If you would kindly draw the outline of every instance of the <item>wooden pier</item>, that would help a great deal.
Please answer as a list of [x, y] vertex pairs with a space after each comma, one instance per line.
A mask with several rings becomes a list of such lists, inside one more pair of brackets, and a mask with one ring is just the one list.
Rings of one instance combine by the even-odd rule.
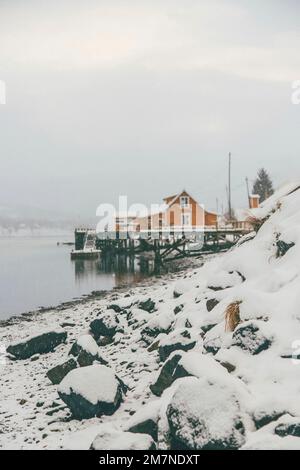
[[72, 258], [81, 257], [90, 257], [94, 253], [100, 253], [112, 255], [122, 254], [128, 256], [135, 256], [145, 254], [151, 255], [158, 266], [165, 262], [185, 257], [198, 256], [202, 254], [215, 253], [229, 249], [243, 236], [251, 231], [249, 228], [243, 227], [226, 226], [224, 227], [205, 227], [201, 233], [198, 233], [196, 238], [192, 231], [190, 235], [183, 232], [168, 232], [168, 236], [162, 231], [155, 233], [155, 237], [152, 233], [129, 234], [116, 232], [115, 234], [97, 234], [95, 230], [87, 228], [75, 228], [75, 250], [71, 254]]

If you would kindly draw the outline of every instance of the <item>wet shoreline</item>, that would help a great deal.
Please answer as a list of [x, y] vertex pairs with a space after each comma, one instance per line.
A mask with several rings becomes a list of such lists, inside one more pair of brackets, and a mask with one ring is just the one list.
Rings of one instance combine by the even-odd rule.
[[81, 297], [62, 302], [56, 305], [48, 306], [46, 307], [42, 306], [36, 309], [13, 315], [6, 319], [0, 320], [0, 328], [4, 328], [22, 322], [33, 322], [37, 316], [49, 312], [56, 312], [63, 311], [75, 306], [84, 305], [94, 300], [99, 300], [115, 293], [123, 293], [137, 287], [148, 287], [152, 285], [155, 285], [163, 281], [167, 281], [177, 276], [190, 269], [202, 267], [203, 263], [211, 256], [205, 255], [204, 256], [195, 258], [187, 258], [172, 262], [168, 267], [169, 268], [167, 272], [160, 274], [154, 274], [135, 282], [117, 286], [110, 290], [90, 291], [92, 292], [82, 295]]

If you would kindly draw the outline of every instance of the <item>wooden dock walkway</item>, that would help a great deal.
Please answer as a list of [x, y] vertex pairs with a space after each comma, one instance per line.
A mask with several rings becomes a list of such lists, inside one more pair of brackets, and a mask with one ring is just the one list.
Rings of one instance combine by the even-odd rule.
[[203, 231], [197, 233], [195, 238], [195, 233], [191, 232], [190, 235], [184, 232], [180, 233], [179, 231], [166, 233], [162, 231], [154, 233], [153, 232], [129, 234], [117, 232], [113, 234], [104, 233], [98, 234], [93, 229], [81, 227], [75, 229], [75, 250], [71, 255], [74, 259], [77, 257], [84, 257], [84, 253], [98, 252], [111, 255], [117, 255], [122, 254], [128, 256], [135, 256], [147, 253], [152, 255], [155, 261], [158, 266], [167, 261], [192, 256], [198, 256], [205, 253], [216, 253], [230, 248], [243, 236], [251, 231], [249, 228], [224, 226], [226, 227], [205, 227]]

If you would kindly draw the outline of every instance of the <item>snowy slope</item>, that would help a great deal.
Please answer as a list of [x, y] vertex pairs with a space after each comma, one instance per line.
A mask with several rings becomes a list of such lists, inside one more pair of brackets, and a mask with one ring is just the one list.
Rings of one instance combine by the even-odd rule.
[[[300, 449], [300, 358], [300, 284], [300, 182], [286, 184], [254, 214], [262, 222], [258, 232], [242, 241], [230, 251], [207, 262], [202, 268], [186, 272], [174, 281], [170, 278], [158, 281], [152, 286], [138, 287], [124, 294], [111, 294], [102, 300], [60, 312], [41, 314], [28, 323], [20, 322], [0, 329], [0, 341], [6, 345], [30, 335], [32, 330], [56, 327], [64, 321], [72, 322], [75, 326], [66, 326], [68, 342], [59, 346], [54, 352], [41, 355], [34, 360], [16, 361], [6, 358], [6, 364], [2, 366], [0, 411], [2, 418], [0, 438], [0, 448], [89, 448], [98, 434], [110, 432], [118, 434], [120, 448], [126, 447], [129, 438], [128, 431], [141, 432], [139, 426], [146, 422], [142, 432], [154, 433], [157, 448], [180, 448]], [[69, 419], [70, 411], [59, 398], [56, 385], [52, 385], [45, 375], [47, 370], [66, 359], [72, 343], [82, 334], [92, 334], [88, 327], [92, 321], [108, 311], [113, 313], [112, 304], [118, 312], [118, 328], [112, 341], [100, 347], [109, 365], [128, 387], [124, 401], [112, 416], [102, 416], [80, 421]], [[161, 393], [153, 393], [151, 386], [161, 379], [162, 370], [171, 359], [173, 368], [167, 382], [162, 385]], [[103, 442], [97, 438], [97, 449]], [[145, 303], [150, 297], [152, 304]]]

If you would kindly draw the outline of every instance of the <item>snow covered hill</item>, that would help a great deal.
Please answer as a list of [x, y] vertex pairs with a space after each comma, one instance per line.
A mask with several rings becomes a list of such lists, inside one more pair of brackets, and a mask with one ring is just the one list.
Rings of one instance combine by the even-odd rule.
[[[28, 322], [16, 322], [0, 329], [0, 341], [7, 346], [13, 342], [1, 372], [1, 404], [0, 445], [4, 448], [56, 448], [133, 449], [137, 448], [182, 449], [300, 449], [300, 259], [300, 181], [283, 186], [255, 212], [257, 231], [245, 237], [232, 250], [209, 261], [200, 269], [187, 271], [175, 280], [163, 279], [152, 286], [138, 287], [123, 294], [111, 294], [103, 299], [60, 312], [55, 311], [27, 318]], [[59, 323], [67, 334], [67, 341], [53, 344], [53, 335]], [[48, 349], [39, 352], [40, 336], [43, 332], [47, 335]], [[106, 382], [101, 391], [102, 376]]]

